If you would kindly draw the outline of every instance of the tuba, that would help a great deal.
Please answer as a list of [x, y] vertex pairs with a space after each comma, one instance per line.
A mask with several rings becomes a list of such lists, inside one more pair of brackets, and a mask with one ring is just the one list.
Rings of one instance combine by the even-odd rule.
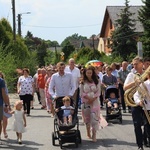
[[[127, 105], [132, 107], [136, 107], [138, 105], [134, 102], [133, 98], [133, 94], [134, 95], [136, 91], [140, 91], [139, 92], [142, 98], [143, 97], [150, 94], [148, 92], [145, 88], [147, 87], [144, 87], [144, 89], [142, 88], [137, 84], [136, 86], [136, 84], [131, 88], [126, 90], [124, 96], [125, 101]], [[150, 65], [141, 76], [135, 75], [135, 80], [138, 79], [140, 80], [143, 85], [143, 82], [147, 79], [147, 75], [149, 71], [150, 73]], [[146, 109], [145, 110], [145, 105], [143, 104], [145, 114], [148, 120], [148, 121], [150, 125], [150, 117]]]

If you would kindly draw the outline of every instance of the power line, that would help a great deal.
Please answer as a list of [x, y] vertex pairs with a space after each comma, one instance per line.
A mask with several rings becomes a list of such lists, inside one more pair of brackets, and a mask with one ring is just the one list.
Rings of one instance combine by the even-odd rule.
[[67, 26], [69, 27], [65, 26], [67, 27], [57, 26], [59, 27], [53, 26], [54, 27], [50, 26], [44, 26], [30, 25], [22, 25], [25, 26], [31, 27], [42, 28], [57, 28], [55, 29], [61, 28], [59, 29], [63, 28], [61, 29], [66, 28], [82, 28], [86, 27], [99, 26], [101, 24], [91, 24], [93, 25], [89, 25], [77, 26]]

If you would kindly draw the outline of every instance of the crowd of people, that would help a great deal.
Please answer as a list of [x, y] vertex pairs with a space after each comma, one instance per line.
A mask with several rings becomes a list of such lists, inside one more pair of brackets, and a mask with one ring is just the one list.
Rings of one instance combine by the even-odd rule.
[[[85, 67], [81, 65], [76, 65], [74, 58], [70, 58], [67, 66], [64, 62], [60, 62], [55, 66], [50, 65], [50, 66], [38, 68], [36, 74], [32, 77], [28, 68], [24, 68], [22, 71], [22, 75], [18, 78], [17, 87], [17, 92], [22, 102], [22, 106], [18, 100], [15, 106], [15, 111], [11, 111], [7, 88], [4, 77], [2, 72], [0, 72], [0, 119], [1, 122], [0, 127], [0, 134], [3, 130], [4, 137], [7, 138], [8, 136], [6, 130], [7, 124], [7, 120], [11, 114], [16, 114], [16, 116], [22, 114], [19, 118], [21, 120], [22, 118], [22, 127], [14, 127], [14, 131], [16, 131], [18, 142], [22, 143], [22, 134], [25, 130], [22, 128], [26, 126], [26, 121], [25, 117], [31, 116], [30, 109], [34, 109], [34, 95], [36, 92], [38, 99], [40, 106], [41, 104], [41, 109], [44, 109], [53, 117], [56, 111], [53, 101], [58, 98], [64, 98], [63, 103], [64, 104], [63, 108], [68, 107], [73, 110], [74, 108], [69, 106], [70, 99], [73, 99], [74, 104], [77, 108], [81, 109], [82, 114], [82, 118], [85, 124], [87, 133], [87, 137], [91, 139], [95, 143], [97, 140], [96, 133], [102, 125], [101, 121], [105, 119], [101, 116], [101, 110], [104, 106], [105, 101], [105, 91], [107, 87], [112, 85], [118, 89], [119, 93], [119, 98], [122, 108], [122, 113], [131, 113], [132, 115], [135, 132], [136, 141], [139, 150], [143, 150], [143, 144], [148, 147], [150, 147], [150, 125], [146, 116], [143, 109], [143, 104], [145, 104], [148, 113], [150, 113], [150, 97], [148, 97], [150, 90], [150, 73], [148, 74], [147, 79], [143, 84], [141, 81], [135, 79], [136, 73], [139, 76], [143, 74], [150, 64], [150, 58], [146, 58], [142, 59], [139, 57], [135, 57], [131, 64], [124, 60], [121, 64], [115, 63], [109, 65], [105, 63], [99, 66], [90, 66]], [[131, 107], [126, 105], [124, 97], [124, 92], [129, 89], [136, 85], [134, 84], [141, 86], [145, 84], [148, 92], [148, 94], [141, 98], [140, 94], [137, 90], [133, 98], [138, 107]], [[114, 104], [116, 111], [118, 106], [117, 101], [114, 102], [115, 96], [111, 93], [111, 100], [110, 98], [108, 104], [111, 108]], [[67, 125], [67, 118], [69, 118], [69, 124], [71, 124], [72, 118], [72, 112], [67, 112], [63, 123]], [[23, 104], [23, 114], [21, 110]], [[142, 126], [144, 126], [144, 131], [142, 131]], [[16, 122], [13, 126], [17, 126]]]

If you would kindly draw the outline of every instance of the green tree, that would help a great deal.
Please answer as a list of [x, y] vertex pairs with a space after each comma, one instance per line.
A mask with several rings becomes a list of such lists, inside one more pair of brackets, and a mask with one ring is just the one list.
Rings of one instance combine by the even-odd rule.
[[[29, 56], [29, 52], [26, 45], [25, 45], [23, 40], [21, 39], [19, 38], [21, 37], [17, 37], [16, 41], [15, 42], [12, 40], [9, 42], [8, 47], [5, 51], [6, 56], [10, 51], [11, 53], [14, 57], [16, 60], [21, 60], [22, 63], [26, 57], [27, 59]], [[16, 62], [17, 64], [17, 61]]]
[[0, 43], [3, 43], [3, 47], [5, 47], [9, 44], [10, 40], [10, 39], [1, 21], [0, 22]]
[[76, 62], [80, 63], [81, 64], [85, 64], [89, 61], [94, 59], [101, 60], [101, 55], [99, 51], [98, 50], [94, 50], [87, 47], [82, 47], [84, 48], [79, 49], [76, 57]]
[[12, 29], [9, 22], [4, 18], [3, 17], [0, 21], [0, 43], [3, 43], [3, 47], [4, 53], [5, 56], [10, 53], [14, 56], [16, 62], [17, 64], [17, 59], [23, 60], [27, 57], [29, 56], [28, 50], [25, 44], [24, 45], [24, 41], [19, 37], [16, 38], [16, 41], [13, 41], [13, 36]]
[[0, 22], [1, 22], [6, 32], [14, 33], [13, 32], [10, 24], [5, 18], [2, 18]]
[[66, 38], [65, 39], [61, 44], [62, 47], [64, 47], [69, 41], [73, 40], [77, 40], [81, 41], [87, 39], [87, 37], [79, 35], [76, 33], [71, 36], [69, 36]]
[[40, 44], [41, 46], [42, 41], [43, 40], [37, 37], [34, 37], [32, 33], [29, 31], [28, 30], [26, 37], [25, 35], [24, 41], [27, 46], [29, 51], [33, 51], [37, 50], [37, 48]]
[[72, 52], [76, 51], [75, 50], [74, 46], [70, 44], [69, 40], [63, 48], [62, 47], [62, 51], [64, 54], [64, 61], [66, 61]]
[[45, 58], [45, 64], [47, 65], [52, 64], [56, 64], [54, 63], [55, 61], [55, 52], [51, 51], [52, 50], [47, 50], [47, 56]]
[[42, 41], [42, 44], [37, 47], [37, 60], [39, 64], [40, 68], [42, 66], [45, 66], [45, 58], [47, 55], [47, 49], [46, 45], [44, 41]]
[[144, 32], [142, 38], [140, 39], [143, 44], [144, 57], [145, 56], [149, 56], [150, 58], [150, 0], [142, 0], [142, 1], [144, 4], [140, 10], [139, 13], [139, 18], [141, 22], [142, 23], [144, 28]]
[[110, 47], [112, 50], [112, 54], [113, 58], [114, 58], [119, 55], [121, 57], [125, 60], [132, 54], [130, 53], [137, 53], [137, 49], [136, 42], [135, 37], [134, 39], [136, 33], [135, 32], [135, 20], [131, 18], [134, 14], [129, 11], [130, 6], [129, 5], [129, 0], [125, 0], [125, 8], [120, 11], [122, 12], [118, 15], [119, 19], [116, 20], [115, 29], [112, 33], [111, 37], [110, 38], [110, 45], [107, 47]]
[[13, 91], [14, 89], [14, 81], [16, 81], [17, 75], [16, 77], [15, 70], [17, 66], [16, 65], [14, 56], [11, 54], [11, 52], [6, 55], [5, 55], [4, 51], [9, 48], [7, 47], [4, 48], [3, 44], [0, 44], [0, 71], [4, 72], [7, 84], [9, 91]]

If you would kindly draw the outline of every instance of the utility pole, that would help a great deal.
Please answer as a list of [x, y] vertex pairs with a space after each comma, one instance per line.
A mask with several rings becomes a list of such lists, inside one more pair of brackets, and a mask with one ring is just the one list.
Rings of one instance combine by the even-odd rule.
[[16, 18], [15, 13], [15, 0], [12, 0], [12, 7], [13, 21], [13, 40], [16, 41], [16, 22], [15, 19], [16, 21], [15, 16]]
[[21, 38], [21, 14], [18, 14], [18, 34]]
[[17, 18], [18, 16], [18, 34], [21, 38], [21, 18], [22, 14], [31, 14], [31, 12], [27, 12], [23, 13], [18, 14]]

